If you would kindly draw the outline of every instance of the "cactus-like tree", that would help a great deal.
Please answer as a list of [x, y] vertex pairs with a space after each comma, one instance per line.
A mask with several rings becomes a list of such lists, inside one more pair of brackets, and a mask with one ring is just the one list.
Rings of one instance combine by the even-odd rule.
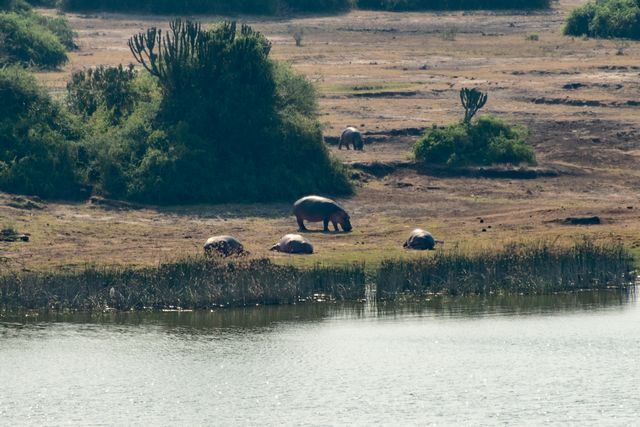
[[163, 114], [165, 119], [172, 122], [185, 121], [204, 135], [237, 125], [243, 128], [267, 119], [275, 101], [275, 86], [273, 80], [272, 67], [268, 57], [272, 45], [264, 36], [245, 25], [240, 26], [233, 22], [223, 22], [210, 29], [203, 29], [200, 23], [176, 19], [171, 22], [167, 31], [151, 28], [132, 37], [127, 43], [136, 61], [157, 78], [163, 93]]
[[470, 123], [472, 119], [479, 110], [484, 107], [486, 103], [488, 98], [487, 94], [482, 92], [476, 88], [470, 89], [466, 88], [462, 88], [460, 92], [460, 98], [465, 111], [464, 123]]

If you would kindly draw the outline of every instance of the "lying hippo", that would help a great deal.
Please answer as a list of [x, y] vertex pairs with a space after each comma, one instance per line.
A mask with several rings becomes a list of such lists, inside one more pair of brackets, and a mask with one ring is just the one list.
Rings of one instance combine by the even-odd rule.
[[408, 249], [419, 250], [434, 250], [437, 243], [438, 244], [444, 244], [444, 241], [435, 240], [431, 233], [428, 232], [421, 229], [414, 229], [411, 234], [403, 246]]
[[362, 135], [360, 131], [353, 127], [347, 127], [342, 133], [340, 139], [338, 148], [341, 149], [343, 145], [346, 145], [347, 150], [350, 150], [350, 145], [354, 145], [354, 150], [364, 151], [364, 140]]
[[297, 254], [313, 254], [314, 250], [313, 246], [310, 241], [299, 235], [295, 234], [288, 234], [280, 239], [280, 241], [271, 248], [272, 251], [276, 251], [284, 253]]
[[216, 254], [226, 257], [234, 255], [242, 255], [246, 253], [242, 244], [234, 237], [224, 235], [222, 236], [215, 236], [208, 239], [204, 246], [205, 254], [210, 256]]
[[293, 212], [297, 219], [300, 231], [305, 231], [307, 230], [304, 224], [305, 220], [311, 222], [323, 222], [325, 232], [329, 230], [329, 221], [333, 224], [335, 231], [339, 231], [338, 225], [340, 225], [345, 232], [350, 232], [352, 228], [349, 215], [345, 212], [343, 208], [334, 201], [330, 199], [318, 196], [307, 196], [295, 202]]

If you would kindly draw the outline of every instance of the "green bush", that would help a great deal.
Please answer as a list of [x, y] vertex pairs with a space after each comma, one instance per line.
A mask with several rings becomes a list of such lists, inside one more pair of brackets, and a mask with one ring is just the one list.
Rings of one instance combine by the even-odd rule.
[[112, 114], [114, 120], [129, 114], [133, 111], [136, 96], [141, 94], [136, 93], [134, 89], [134, 80], [137, 74], [132, 64], [127, 69], [120, 65], [116, 67], [108, 67], [100, 66], [94, 69], [79, 71], [73, 73], [67, 85], [67, 101], [71, 111], [86, 118], [93, 115], [100, 105]]
[[535, 154], [532, 148], [526, 141], [527, 132], [524, 128], [511, 125], [497, 118], [490, 116], [482, 116], [476, 121], [468, 124], [461, 122], [449, 126], [443, 129], [435, 127], [428, 131], [414, 146], [414, 153], [416, 160], [432, 164], [446, 165], [452, 167], [474, 165], [535, 163]]
[[66, 49], [56, 35], [47, 28], [34, 20], [29, 13], [20, 13], [11, 12], [7, 13], [0, 13], [0, 65], [11, 64], [18, 64], [43, 68], [56, 68], [67, 62]]
[[580, 36], [585, 36], [603, 38], [621, 38], [640, 39], [640, 0], [602, 0], [588, 3], [572, 11], [567, 19], [564, 31], [565, 35]]
[[64, 16], [56, 16], [54, 17], [41, 15], [33, 12], [29, 15], [34, 21], [50, 30], [67, 49], [72, 50], [78, 48], [74, 40], [76, 34], [73, 30]]
[[52, 100], [44, 89], [40, 87], [34, 77], [25, 71], [12, 67], [0, 69], [0, 148], [0, 189], [8, 192], [37, 195], [43, 197], [75, 198], [81, 194], [81, 182], [76, 171], [78, 156], [75, 142], [80, 138], [79, 128], [69, 115], [58, 104]]
[[75, 74], [69, 86], [69, 103], [73, 109], [85, 115], [89, 130], [83, 146], [91, 159], [86, 170], [86, 178], [95, 185], [95, 191], [108, 196], [155, 204], [242, 201], [268, 201], [293, 198], [308, 193], [350, 194], [352, 189], [344, 167], [331, 158], [323, 142], [321, 126], [317, 118], [318, 107], [315, 89], [305, 78], [294, 73], [290, 66], [269, 59], [271, 45], [264, 36], [248, 27], [237, 28], [235, 23], [224, 23], [206, 31], [196, 23], [174, 21], [169, 31], [161, 34], [152, 29], [131, 39], [131, 47], [137, 59], [147, 70], [138, 75], [126, 69], [105, 69]]

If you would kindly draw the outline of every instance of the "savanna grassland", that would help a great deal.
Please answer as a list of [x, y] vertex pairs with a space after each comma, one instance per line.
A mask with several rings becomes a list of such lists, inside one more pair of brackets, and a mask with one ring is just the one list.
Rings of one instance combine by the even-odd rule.
[[[3, 267], [35, 269], [92, 264], [150, 265], [200, 252], [207, 236], [230, 233], [241, 239], [253, 256], [265, 256], [299, 264], [377, 261], [385, 258], [422, 256], [403, 252], [402, 243], [412, 228], [427, 228], [450, 247], [489, 250], [525, 240], [569, 241], [583, 236], [619, 240], [640, 254], [640, 46], [637, 42], [563, 37], [562, 26], [567, 13], [584, 1], [560, 0], [551, 10], [538, 12], [397, 13], [354, 11], [344, 15], [283, 18], [241, 17], [273, 42], [273, 57], [289, 61], [315, 84], [320, 92], [321, 118], [330, 143], [347, 124], [365, 130], [368, 140], [365, 153], [330, 149], [340, 160], [352, 165], [357, 195], [340, 201], [351, 214], [355, 232], [348, 234], [309, 233], [318, 253], [310, 258], [269, 254], [268, 248], [284, 234], [297, 230], [290, 203], [205, 205], [173, 207], [138, 206], [95, 199], [82, 203], [39, 201], [0, 193], [0, 223], [31, 235], [29, 243], [0, 243]], [[410, 149], [423, 128], [452, 123], [463, 115], [457, 94], [462, 87], [478, 87], [490, 94], [484, 111], [530, 127], [530, 141], [536, 151], [540, 177], [522, 180], [516, 173], [500, 178], [446, 176], [415, 167], [410, 158]], [[60, 72], [44, 72], [37, 75], [56, 96], [62, 97], [71, 72], [88, 67], [132, 62], [126, 39], [152, 25], [165, 26], [168, 16], [69, 13], [69, 21], [78, 34], [79, 49], [69, 54], [70, 61]], [[594, 226], [565, 225], [566, 217], [599, 216], [603, 224]], [[302, 46], [297, 47], [292, 34], [302, 28]], [[204, 16], [202, 22], [216, 22], [222, 17]]]

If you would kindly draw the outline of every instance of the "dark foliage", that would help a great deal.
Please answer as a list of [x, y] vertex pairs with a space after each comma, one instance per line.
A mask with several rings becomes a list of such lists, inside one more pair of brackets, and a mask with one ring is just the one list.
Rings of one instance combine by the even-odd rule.
[[356, 7], [368, 9], [397, 11], [406, 10], [453, 10], [476, 9], [531, 9], [548, 8], [551, 0], [237, 0], [233, 1], [225, 0], [186, 0], [178, 2], [173, 0], [141, 0], [137, 1], [117, 0], [62, 0], [62, 7], [69, 10], [138, 11], [156, 13], [235, 13], [268, 14], [280, 13], [289, 11], [298, 12], [341, 12]]
[[132, 64], [126, 68], [120, 65], [116, 67], [107, 67], [101, 66], [97, 68], [74, 72], [67, 86], [67, 101], [71, 111], [86, 118], [93, 115], [97, 111], [98, 107], [102, 106], [112, 113], [116, 120], [133, 112], [135, 100], [134, 80], [137, 74]]
[[41, 24], [38, 19], [34, 19], [35, 15], [30, 12], [20, 13], [11, 12], [7, 13], [0, 13], [0, 64], [18, 64], [43, 68], [55, 68], [67, 62], [66, 49], [58, 37], [46, 26]]
[[600, 0], [602, 1], [590, 2], [572, 11], [567, 20], [564, 30], [565, 35], [594, 37], [605, 38], [621, 38], [640, 39], [640, 0]]
[[538, 9], [550, 7], [550, 0], [358, 0], [358, 6], [365, 9], [386, 10], [392, 11], [443, 10], [469, 10], [492, 9]]
[[322, 130], [317, 118], [317, 98], [314, 88], [302, 77], [295, 74], [287, 65], [274, 62], [269, 58], [270, 44], [263, 35], [245, 26], [237, 28], [235, 23], [225, 23], [205, 31], [197, 23], [174, 21], [168, 33], [153, 28], [132, 38], [129, 43], [133, 54], [147, 71], [135, 79], [132, 71], [108, 69], [76, 74], [70, 86], [70, 103], [75, 111], [88, 115], [89, 133], [85, 146], [91, 160], [86, 175], [97, 191], [109, 196], [156, 204], [240, 201], [268, 201], [294, 198], [307, 193], [350, 194], [352, 189], [342, 165], [331, 159], [323, 143]]
[[433, 164], [441, 164], [454, 167], [472, 165], [535, 163], [535, 154], [532, 148], [526, 141], [526, 130], [520, 127], [511, 125], [497, 118], [490, 116], [483, 116], [473, 123], [458, 122], [443, 129], [435, 127], [427, 132], [414, 146], [414, 155], [417, 160]]
[[0, 69], [0, 148], [0, 189], [8, 192], [37, 195], [43, 197], [75, 198], [81, 194], [81, 187], [76, 173], [77, 151], [74, 141], [80, 137], [78, 127], [57, 103], [51, 100], [46, 91], [39, 86], [34, 77], [22, 70], [15, 68]]

